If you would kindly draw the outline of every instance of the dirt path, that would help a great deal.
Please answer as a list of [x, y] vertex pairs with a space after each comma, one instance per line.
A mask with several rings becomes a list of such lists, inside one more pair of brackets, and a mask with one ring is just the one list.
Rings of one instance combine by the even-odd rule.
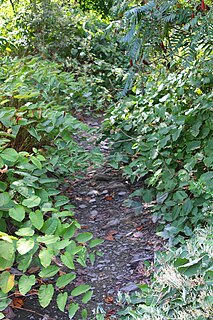
[[[75, 217], [86, 231], [93, 233], [94, 238], [101, 238], [105, 240], [103, 244], [99, 248], [103, 255], [98, 257], [92, 267], [91, 263], [87, 268], [78, 268], [77, 273], [78, 283], [86, 283], [91, 285], [95, 294], [87, 306], [89, 313], [88, 320], [95, 319], [95, 313], [99, 310], [104, 309], [106, 313], [105, 319], [119, 319], [115, 312], [120, 308], [117, 302], [117, 296], [118, 292], [126, 292], [130, 293], [138, 289], [136, 283], [141, 283], [148, 282], [149, 274], [144, 263], [146, 261], [152, 262], [154, 253], [161, 248], [161, 242], [155, 234], [155, 226], [152, 221], [149, 211], [141, 209], [140, 213], [136, 215], [134, 210], [125, 206], [124, 202], [137, 186], [133, 186], [123, 179], [122, 174], [106, 165], [96, 170], [89, 170], [83, 179], [79, 179], [69, 182], [69, 186], [65, 190], [71, 201], [75, 206]], [[40, 309], [35, 299], [31, 298], [26, 303], [25, 308], [36, 310], [40, 315], [31, 312], [19, 311], [14, 319], [28, 319], [37, 320], [60, 319], [62, 320], [69, 319], [68, 315], [58, 312], [54, 302], [50, 306], [43, 310]], [[104, 153], [108, 153], [108, 148], [107, 143], [102, 143], [101, 147]], [[89, 124], [94, 127], [100, 125], [94, 120], [90, 120]], [[82, 320], [79, 314], [74, 318], [77, 320]], [[86, 139], [96, 141], [96, 136]], [[85, 148], [92, 148], [86, 142]]]

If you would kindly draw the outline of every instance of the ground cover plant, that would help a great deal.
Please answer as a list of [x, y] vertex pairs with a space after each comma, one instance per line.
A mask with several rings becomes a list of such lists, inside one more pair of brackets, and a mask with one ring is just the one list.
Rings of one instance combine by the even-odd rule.
[[[143, 181], [145, 188], [137, 190], [126, 203], [139, 208], [148, 207], [153, 214], [153, 219], [158, 225], [158, 234], [167, 240], [168, 250], [156, 257], [151, 286], [140, 284], [141, 291], [134, 296], [120, 295], [119, 302], [124, 309], [119, 314], [120, 319], [186, 319], [190, 316], [194, 319], [211, 319], [212, 301], [210, 288], [212, 281], [212, 243], [211, 230], [213, 208], [212, 113], [212, 11], [211, 1], [142, 1], [124, 1], [108, 2], [79, 1], [84, 13], [74, 1], [36, 1], [2, 1], [0, 49], [2, 54], [0, 61], [0, 264], [0, 320], [5, 317], [4, 310], [9, 305], [13, 305], [14, 296], [36, 294], [43, 309], [55, 298], [60, 311], [68, 310], [70, 320], [75, 317], [80, 305], [76, 298], [81, 297], [82, 320], [87, 318], [86, 304], [92, 297], [92, 287], [86, 283], [75, 286], [75, 280], [78, 267], [93, 263], [97, 253], [96, 246], [102, 243], [102, 239], [93, 239], [91, 232], [82, 232], [80, 224], [74, 219], [74, 209], [68, 198], [61, 193], [60, 186], [75, 175], [79, 177], [90, 164], [101, 164], [103, 159], [98, 148], [88, 153], [78, 144], [79, 139], [86, 139], [91, 129], [76, 118], [90, 112], [106, 113], [106, 119], [103, 125], [103, 139], [108, 138], [113, 146], [109, 161], [112, 167], [123, 170], [123, 174], [130, 182]], [[133, 200], [136, 195], [142, 197], [140, 202]], [[69, 294], [66, 289], [71, 282], [72, 288]], [[104, 315], [97, 315], [97, 319], [104, 319]], [[110, 17], [106, 18], [111, 6]]]

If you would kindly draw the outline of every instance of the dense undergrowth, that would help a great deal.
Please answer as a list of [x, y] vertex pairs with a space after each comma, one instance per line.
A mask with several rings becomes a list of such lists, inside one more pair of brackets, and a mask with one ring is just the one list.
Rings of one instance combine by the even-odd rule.
[[[2, 4], [0, 48], [2, 55], [0, 62], [0, 229], [0, 319], [4, 319], [4, 310], [18, 293], [24, 295], [37, 294], [42, 308], [48, 305], [57, 290], [57, 303], [60, 310], [64, 311], [68, 303], [69, 318], [73, 318], [80, 306], [74, 299], [81, 294], [83, 305], [92, 297], [92, 291], [88, 283], [75, 287], [76, 268], [94, 262], [96, 253], [95, 248], [102, 240], [94, 238], [90, 232], [81, 232], [79, 223], [74, 219], [73, 207], [66, 196], [60, 193], [60, 186], [75, 175], [80, 175], [89, 164], [99, 164], [103, 161], [98, 147], [89, 154], [77, 144], [79, 136], [83, 139], [91, 129], [77, 119], [74, 114], [94, 112], [106, 112], [106, 119], [103, 126], [103, 138], [108, 137], [112, 143], [111, 166], [122, 169], [129, 181], [144, 180], [145, 188], [137, 190], [127, 204], [137, 207], [148, 206], [153, 213], [153, 220], [158, 223], [159, 234], [169, 241], [168, 251], [157, 254], [151, 286], [139, 285], [141, 291], [132, 297], [120, 295], [119, 300], [124, 310], [120, 312], [119, 319], [210, 319], [212, 314], [212, 295], [210, 289], [212, 282], [212, 231], [211, 227], [213, 208], [212, 116], [212, 10], [209, 2], [161, 1], [157, 4], [154, 0], [140, 6], [129, 1], [118, 2], [112, 13], [113, 23], [102, 19], [96, 14], [83, 12], [75, 5], [62, 1], [14, 2], [14, 14], [9, 3]], [[69, 295], [65, 287], [73, 282], [72, 290]], [[82, 311], [82, 319], [87, 319], [87, 312], [85, 307]], [[142, 197], [140, 203], [134, 201], [134, 195]], [[103, 315], [97, 315], [97, 319], [104, 319]]]

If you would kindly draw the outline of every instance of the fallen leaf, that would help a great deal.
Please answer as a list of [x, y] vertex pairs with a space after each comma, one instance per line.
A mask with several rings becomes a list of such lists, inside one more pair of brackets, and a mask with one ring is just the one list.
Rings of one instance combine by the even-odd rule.
[[118, 233], [118, 231], [116, 230], [110, 230], [105, 238], [107, 240], [111, 241], [115, 241], [114, 235]]
[[110, 201], [114, 200], [113, 199], [113, 196], [107, 196], [106, 195], [105, 200]]
[[143, 226], [139, 226], [141, 227], [137, 227], [136, 230], [139, 231], [143, 229]]
[[82, 225], [81, 228], [82, 229], [88, 229], [90, 227], [86, 225]]
[[12, 300], [11, 307], [16, 308], [22, 308], [24, 305], [24, 300], [21, 298], [15, 298]]
[[30, 274], [34, 274], [38, 272], [40, 268], [38, 266], [34, 266], [30, 268], [29, 267], [28, 272]]
[[111, 296], [106, 296], [104, 299], [105, 303], [110, 304], [112, 304], [114, 302], [114, 298]]

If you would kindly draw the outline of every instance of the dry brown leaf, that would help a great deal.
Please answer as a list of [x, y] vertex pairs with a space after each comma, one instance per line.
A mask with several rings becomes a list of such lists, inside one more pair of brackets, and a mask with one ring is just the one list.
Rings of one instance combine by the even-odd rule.
[[111, 296], [106, 296], [104, 299], [105, 303], [110, 304], [112, 304], [114, 302], [114, 298]]
[[105, 238], [107, 240], [111, 241], [115, 241], [114, 235], [118, 233], [118, 231], [116, 230], [110, 230]]
[[33, 274], [37, 273], [38, 272], [40, 268], [37, 266], [32, 266], [32, 267], [28, 269], [28, 273]]
[[24, 305], [24, 300], [21, 298], [15, 298], [12, 300], [11, 307], [16, 308], [22, 308]]

